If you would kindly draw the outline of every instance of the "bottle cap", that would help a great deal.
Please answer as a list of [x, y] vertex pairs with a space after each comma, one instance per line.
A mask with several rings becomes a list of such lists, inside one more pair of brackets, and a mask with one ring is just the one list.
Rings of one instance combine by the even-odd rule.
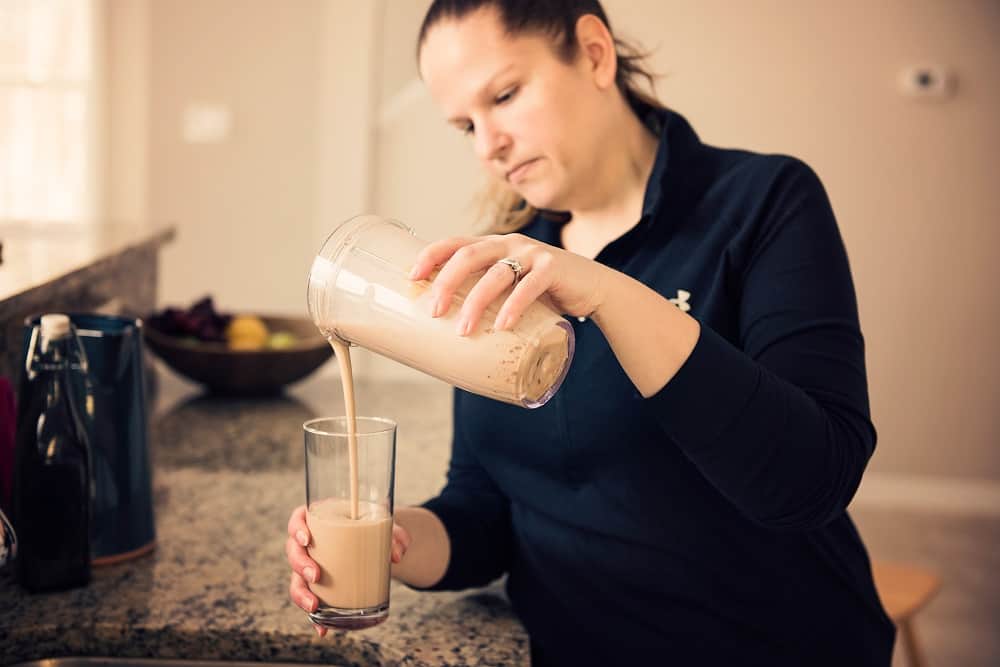
[[64, 337], [68, 335], [70, 331], [70, 320], [68, 316], [64, 314], [48, 314], [42, 316], [40, 322], [41, 330], [40, 332], [43, 340], [52, 340]]

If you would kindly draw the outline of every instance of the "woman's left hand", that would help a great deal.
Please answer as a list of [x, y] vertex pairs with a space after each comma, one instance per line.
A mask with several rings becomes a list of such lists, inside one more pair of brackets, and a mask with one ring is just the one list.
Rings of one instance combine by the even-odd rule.
[[[599, 263], [519, 234], [476, 237], [448, 238], [428, 244], [420, 253], [409, 276], [411, 280], [427, 279], [440, 267], [431, 287], [434, 318], [446, 315], [450, 308], [455, 290], [471, 275], [486, 270], [466, 298], [457, 319], [457, 330], [460, 335], [466, 335], [475, 330], [486, 308], [514, 284], [514, 289], [499, 308], [494, 326], [501, 330], [513, 328], [530, 304], [545, 295], [560, 313], [572, 316], [591, 316], [603, 301], [605, 276], [609, 269]], [[499, 261], [510, 258], [521, 266], [520, 279], [512, 267]]]

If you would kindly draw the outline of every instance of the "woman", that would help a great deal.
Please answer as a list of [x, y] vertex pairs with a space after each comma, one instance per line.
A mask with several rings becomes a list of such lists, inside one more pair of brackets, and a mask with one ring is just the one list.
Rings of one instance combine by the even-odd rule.
[[[533, 300], [545, 297], [572, 320], [578, 348], [569, 375], [552, 401], [532, 412], [459, 391], [455, 394], [453, 451], [445, 489], [421, 507], [397, 509], [393, 551], [394, 577], [418, 589], [455, 589], [483, 585], [504, 574], [513, 606], [530, 634], [533, 664], [671, 664], [748, 665], [889, 665], [894, 633], [875, 592], [866, 551], [846, 511], [874, 447], [876, 434], [869, 418], [863, 344], [846, 254], [824, 188], [810, 169], [796, 159], [712, 148], [701, 143], [685, 119], [638, 91], [639, 61], [614, 38], [598, 1], [439, 0], [432, 4], [419, 35], [420, 74], [451, 124], [470, 135], [476, 154], [505, 191], [497, 224], [507, 234], [442, 240], [427, 247], [410, 278], [429, 278], [441, 305], [470, 273], [487, 269], [461, 308], [458, 336], [475, 326], [487, 305], [516, 284], [500, 309], [495, 326], [510, 328]], [[316, 571], [304, 548], [308, 536], [301, 506], [289, 521], [290, 595], [305, 610], [317, 604], [306, 583]]]

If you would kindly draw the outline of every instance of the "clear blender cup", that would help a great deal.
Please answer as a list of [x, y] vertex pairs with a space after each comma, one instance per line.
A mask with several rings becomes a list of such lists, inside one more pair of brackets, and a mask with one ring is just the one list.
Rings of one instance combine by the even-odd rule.
[[492, 327], [503, 297], [488, 307], [476, 329], [464, 338], [454, 332], [461, 303], [481, 274], [472, 276], [455, 292], [453, 308], [443, 317], [431, 317], [430, 281], [409, 281], [408, 274], [425, 243], [402, 223], [374, 215], [360, 215], [341, 224], [330, 234], [314, 261], [308, 278], [307, 297], [310, 315], [324, 336], [365, 348], [471, 392], [531, 409], [545, 404], [559, 388], [566, 374], [574, 352], [574, 331], [568, 322], [543, 302], [534, 302], [511, 331], [497, 331]]

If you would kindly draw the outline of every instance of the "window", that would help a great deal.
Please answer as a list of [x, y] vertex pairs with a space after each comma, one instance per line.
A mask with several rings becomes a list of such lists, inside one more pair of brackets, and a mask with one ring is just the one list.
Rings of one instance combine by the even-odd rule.
[[84, 221], [92, 219], [97, 211], [97, 155], [98, 135], [96, 81], [96, 4], [102, 0], [1, 0], [0, 5], [0, 220]]

